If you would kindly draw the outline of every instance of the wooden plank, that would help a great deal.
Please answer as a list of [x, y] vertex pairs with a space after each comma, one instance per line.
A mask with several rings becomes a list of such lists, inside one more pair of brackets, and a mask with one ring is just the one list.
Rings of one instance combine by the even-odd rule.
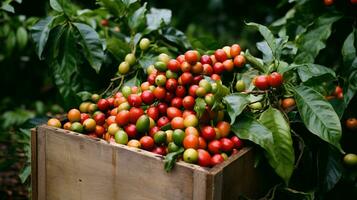
[[31, 188], [32, 186], [31, 191], [32, 198], [33, 200], [37, 200], [38, 198], [37, 191], [37, 183], [38, 185], [37, 179], [38, 181], [37, 172], [37, 130], [35, 129], [31, 129]]
[[[222, 190], [223, 178], [223, 174], [221, 170], [220, 172], [219, 172], [213, 176], [213, 185], [212, 183], [213, 191], [213, 199], [216, 200], [221, 200], [222, 198]], [[223, 199], [225, 200], [224, 197]]]
[[207, 179], [208, 173], [204, 171], [199, 170], [195, 170], [193, 176], [193, 200], [205, 200], [208, 198], [206, 194], [207, 194], [207, 187], [208, 187], [207, 183]]
[[254, 162], [253, 152], [251, 148], [244, 148], [237, 154], [229, 157], [227, 161], [210, 169], [182, 162], [178, 162], [171, 173], [166, 173], [163, 168], [163, 161], [161, 156], [142, 150], [129, 147], [124, 145], [110, 144], [103, 140], [91, 138], [85, 135], [61, 129], [46, 126], [42, 126], [37, 129], [37, 139], [33, 138], [33, 142], [37, 148], [32, 147], [32, 151], [38, 150], [33, 156], [33, 160], [37, 158], [37, 180], [38, 199], [109, 199], [136, 199], [140, 200], [153, 199], [185, 199], [204, 200], [236, 199], [243, 194], [248, 197], [256, 197], [260, 194], [259, 187], [260, 174], [253, 168]]
[[46, 130], [39, 128], [37, 130], [37, 143], [36, 141], [37, 147], [37, 192], [37, 196], [39, 200], [43, 200], [47, 199], [46, 196], [46, 180], [46, 163], [47, 165], [46, 156]]
[[263, 193], [263, 187], [264, 185], [260, 178], [262, 177], [259, 171], [254, 168], [254, 152], [255, 151], [251, 150], [246, 152], [241, 156], [237, 159], [233, 161], [228, 165], [223, 168], [221, 172], [222, 174], [222, 199], [237, 199], [241, 196], [245, 196], [251, 198], [256, 198], [260, 197]]
[[101, 141], [91, 140], [80, 135], [70, 134], [66, 134], [60, 131], [46, 127], [40, 127], [39, 130], [46, 130], [47, 143], [46, 158], [47, 199], [118, 199], [146, 199], [193, 199], [193, 186], [194, 182], [193, 167], [186, 167], [179, 164], [170, 173], [166, 173], [163, 169], [163, 163], [162, 159], [155, 156], [151, 153], [126, 147], [122, 145], [113, 145], [104, 143]]

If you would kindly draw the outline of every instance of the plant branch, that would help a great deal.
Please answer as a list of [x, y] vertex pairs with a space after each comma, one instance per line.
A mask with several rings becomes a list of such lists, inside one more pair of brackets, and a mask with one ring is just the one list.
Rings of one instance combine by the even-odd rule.
[[291, 130], [291, 133], [300, 140], [299, 147], [301, 152], [300, 153], [297, 160], [296, 161], [294, 168], [296, 169], [298, 166], [302, 158], [305, 146], [305, 143], [301, 136], [300, 136], [293, 130]]

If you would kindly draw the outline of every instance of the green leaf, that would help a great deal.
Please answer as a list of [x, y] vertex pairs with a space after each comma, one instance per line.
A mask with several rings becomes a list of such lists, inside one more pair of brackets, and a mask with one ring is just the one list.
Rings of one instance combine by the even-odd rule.
[[281, 73], [282, 74], [283, 74], [291, 70], [293, 70], [300, 66], [301, 65], [292, 64], [290, 65], [285, 62], [281, 61], [280, 60], [281, 65], [280, 63], [279, 66], [277, 68], [277, 72]]
[[322, 192], [325, 193], [330, 191], [338, 183], [342, 176], [343, 169], [342, 162], [341, 163], [342, 158], [341, 154], [335, 149], [330, 146], [324, 145], [323, 145], [319, 148], [318, 153], [318, 166], [319, 172], [322, 176], [319, 176], [319, 181], [321, 184]]
[[333, 13], [329, 13], [321, 16], [315, 21], [313, 26], [306, 32], [297, 39], [298, 53], [295, 58], [294, 62], [298, 64], [305, 63], [313, 63], [316, 57], [322, 49], [326, 48], [326, 40], [330, 37], [332, 24], [341, 18], [341, 16], [337, 14]]
[[204, 99], [200, 98], [196, 98], [195, 102], [194, 111], [195, 111], [198, 118], [200, 118], [204, 112], [206, 108], [206, 103]]
[[162, 24], [169, 24], [171, 21], [171, 17], [172, 15], [171, 10], [165, 9], [161, 9], [151, 8], [149, 13], [146, 16], [146, 18], [148, 25], [147, 29], [151, 31], [156, 30], [160, 28]]
[[80, 91], [82, 92], [78, 92], [77, 94], [81, 99], [82, 101], [86, 101], [91, 100], [92, 93], [91, 93], [87, 91]]
[[20, 49], [23, 49], [26, 45], [28, 41], [28, 35], [26, 29], [24, 27], [20, 27], [17, 29], [16, 36], [18, 45]]
[[122, 17], [126, 14], [126, 10], [127, 10], [125, 5], [122, 0], [99, 0], [99, 2], [101, 2], [103, 6], [104, 7], [111, 13], [115, 16]]
[[32, 27], [31, 30], [32, 37], [35, 42], [36, 48], [36, 52], [40, 59], [44, 59], [42, 55], [45, 47], [47, 43], [48, 38], [54, 21], [54, 18], [50, 16], [49, 16], [46, 18], [41, 20]]
[[262, 60], [251, 55], [247, 49], [244, 55], [244, 56], [249, 64], [251, 64], [253, 68], [254, 68], [261, 72], [266, 73], [268, 70], [266, 66], [264, 64]]
[[142, 57], [141, 58], [138, 62], [142, 69], [144, 69], [144, 73], [147, 73], [147, 70], [146, 70], [149, 66], [154, 64], [156, 62], [157, 56], [156, 56], [152, 54], [146, 54]]
[[11, 55], [16, 45], [16, 37], [15, 32], [13, 32], [11, 31], [7, 36], [5, 43], [6, 54], [9, 55]]
[[296, 10], [297, 9], [293, 8], [288, 11], [287, 12], [284, 17], [281, 18], [272, 23], [271, 26], [275, 27], [273, 26], [279, 27], [277, 26], [282, 26], [287, 23], [287, 21], [295, 16]]
[[232, 125], [231, 129], [239, 138], [243, 139], [248, 140], [258, 145], [264, 149], [269, 163], [271, 166], [275, 166], [279, 161], [277, 159], [276, 153], [274, 147], [274, 138], [272, 132], [258, 121], [252, 118], [245, 116], [243, 116], [238, 118], [238, 120]]
[[133, 45], [136, 46], [139, 42], [142, 36], [142, 34], [140, 33], [136, 33], [134, 36], [133, 41]]
[[357, 90], [357, 58], [355, 58], [352, 64], [352, 67], [350, 68], [354, 69], [354, 70], [350, 72], [349, 76], [344, 87], [344, 100], [346, 105], [348, 105], [354, 96]]
[[126, 82], [122, 85], [127, 86], [138, 86], [140, 84], [140, 80], [136, 77], [138, 76], [136, 74], [134, 77], [129, 80], [125, 81]]
[[25, 183], [25, 182], [29, 177], [31, 173], [31, 165], [26, 165], [22, 170], [19, 175], [20, 181], [21, 179], [21, 183]]
[[225, 96], [229, 94], [229, 89], [224, 85], [223, 85], [221, 80], [219, 80], [215, 82], [217, 86], [217, 90], [214, 95], [215, 99], [215, 103], [213, 105], [211, 109], [213, 110], [219, 106], [221, 104], [222, 100]]
[[332, 105], [332, 106], [339, 117], [341, 119], [343, 115], [346, 108], [346, 103], [345, 105], [344, 99], [347, 97], [343, 97], [345, 98], [341, 100], [341, 99], [334, 98], [327, 101]]
[[131, 50], [129, 44], [124, 41], [118, 39], [114, 37], [109, 37], [106, 42], [107, 44], [107, 48], [110, 53], [115, 57], [117, 61], [123, 61], [125, 57]]
[[70, 16], [74, 15], [76, 11], [76, 7], [75, 5], [70, 2], [72, 1], [64, 0], [50, 0], [50, 5], [52, 9], [58, 12], [63, 13], [68, 16]]
[[274, 57], [272, 51], [268, 45], [269, 44], [265, 41], [261, 41], [263, 42], [258, 42], [256, 45], [258, 50], [262, 52], [263, 55], [263, 59], [264, 63], [271, 63], [273, 61]]
[[311, 79], [312, 78], [319, 77], [325, 75], [332, 79], [336, 78], [335, 72], [331, 69], [321, 65], [309, 63], [308, 64], [304, 64], [296, 66], [295, 66], [297, 69], [297, 71], [302, 82], [305, 82]]
[[293, 144], [291, 136], [289, 124], [287, 122], [284, 118], [283, 114], [278, 110], [274, 108], [270, 107], [262, 113], [259, 119], [260, 122], [271, 131], [274, 139], [274, 143], [273, 147], [275, 152], [275, 155], [278, 161], [278, 162], [273, 164], [272, 166], [277, 174], [284, 180], [287, 185], [289, 181], [294, 169], [295, 154], [294, 153]]
[[234, 124], [236, 117], [240, 115], [247, 105], [250, 103], [248, 99], [246, 94], [238, 93], [233, 93], [223, 98], [223, 101], [227, 107], [227, 110], [231, 120], [231, 124]]
[[52, 9], [58, 12], [63, 12], [63, 9], [59, 2], [56, 0], [50, 0], [50, 5]]
[[161, 31], [161, 35], [166, 39], [169, 41], [174, 43], [185, 48], [186, 49], [191, 49], [192, 47], [185, 34], [182, 32], [172, 27], [167, 27], [169, 28], [163, 28]]
[[144, 3], [144, 5], [138, 9], [130, 16], [129, 16], [128, 20], [128, 24], [130, 28], [133, 32], [137, 32], [140, 28], [146, 24], [146, 20], [145, 15], [147, 10], [146, 7], [146, 3]]
[[76, 27], [79, 34], [77, 36], [79, 40], [80, 45], [82, 46], [83, 52], [86, 58], [89, 62], [93, 69], [98, 73], [99, 73], [101, 66], [102, 63], [104, 59], [104, 55], [103, 46], [101, 42], [100, 41], [99, 36], [95, 30], [89, 26], [85, 24], [79, 23], [73, 23], [74, 27]]
[[178, 157], [184, 152], [184, 148], [182, 147], [180, 147], [180, 149], [178, 151], [170, 153], [165, 156], [164, 162], [164, 164], [165, 162], [164, 167], [167, 172], [171, 171], [175, 164]]
[[138, 0], [121, 0], [124, 4], [124, 6], [125, 4], [127, 8], [128, 7], [132, 4], [138, 2]]
[[7, 4], [6, 3], [2, 5], [1, 8], [3, 10], [11, 13], [15, 13], [14, 7], [12, 5], [8, 4]]
[[342, 150], [339, 142], [342, 134], [341, 126], [338, 115], [336, 113], [330, 103], [327, 102], [322, 95], [310, 88], [306, 86], [296, 86], [294, 89], [294, 95], [299, 112], [302, 119], [308, 130], [325, 141], [333, 145], [342, 152]]
[[267, 43], [267, 44], [271, 50], [274, 56], [277, 48], [277, 46], [274, 35], [271, 32], [266, 26], [260, 24], [254, 23], [247, 23], [248, 26], [252, 26], [256, 28], [257, 28], [260, 33], [264, 38]]
[[18, 126], [22, 125], [23, 124], [28, 120], [34, 117], [35, 117], [35, 113], [34, 113], [30, 111], [18, 108], [16, 109], [11, 111], [7, 111], [2, 114], [1, 119], [3, 123], [2, 124], [2, 128], [6, 130], [7, 129], [11, 127]]
[[260, 74], [259, 73], [259, 72], [253, 68], [252, 67], [248, 67], [250, 68], [247, 68], [243, 71], [241, 73], [237, 73], [237, 80], [243, 80], [246, 86], [246, 90], [250, 91], [254, 89], [255, 87], [253, 83], [252, 82], [253, 78]]
[[296, 45], [295, 44], [295, 43], [287, 41], [286, 44], [285, 43], [281, 52], [281, 54], [289, 56], [289, 55], [294, 56], [296, 55], [298, 49]]
[[57, 26], [52, 32], [49, 41], [49, 46], [52, 47], [49, 52], [49, 64], [53, 73], [55, 83], [58, 88], [61, 95], [67, 107], [70, 107], [77, 104], [78, 100], [77, 93], [81, 90], [82, 78], [80, 78], [79, 65], [80, 60], [80, 55], [77, 49], [76, 40], [73, 26], [71, 26], [67, 25]]
[[355, 28], [348, 36], [344, 42], [341, 51], [343, 58], [344, 65], [343, 70], [344, 68], [343, 72], [344, 74], [348, 74], [350, 71], [353, 61], [356, 57], [356, 50], [354, 44], [355, 40], [354, 35], [355, 37]]

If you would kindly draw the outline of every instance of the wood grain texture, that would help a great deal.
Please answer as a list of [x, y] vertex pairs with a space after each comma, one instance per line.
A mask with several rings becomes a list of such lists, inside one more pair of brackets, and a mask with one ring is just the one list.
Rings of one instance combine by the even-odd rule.
[[242, 194], [248, 196], [258, 190], [255, 174], [248, 178], [254, 171], [248, 172], [254, 163], [253, 154], [250, 148], [243, 149], [237, 154], [232, 156], [225, 162], [210, 169], [182, 162], [178, 162], [172, 171], [168, 173], [163, 170], [164, 164], [161, 156], [146, 151], [117, 144], [109, 144], [102, 140], [94, 139], [82, 134], [46, 126], [39, 126], [37, 130], [37, 141], [32, 141], [37, 147], [32, 149], [37, 157], [37, 166], [31, 166], [37, 170], [38, 200], [46, 200], [92, 200], [110, 199], [139, 200], [183, 199], [204, 200], [235, 199]]
[[38, 199], [43, 200], [41, 199], [46, 199], [46, 195], [47, 189], [46, 187], [47, 183], [46, 175], [47, 171], [46, 166], [47, 162], [46, 157], [46, 137], [47, 131], [44, 129], [38, 128], [37, 131], [37, 143], [36, 141], [37, 147], [37, 184], [38, 182], [37, 189], [37, 193]]
[[38, 181], [37, 174], [37, 168], [38, 170], [37, 161], [37, 130], [35, 129], [31, 129], [31, 192], [32, 198], [33, 200], [37, 200], [38, 199], [37, 190], [37, 186], [38, 184], [37, 179]]
[[262, 191], [263, 184], [262, 183], [262, 175], [258, 169], [254, 168], [254, 152], [255, 151], [251, 150], [244, 153], [245, 156], [241, 156], [239, 159], [233, 160], [230, 164], [223, 168], [221, 172], [222, 174], [222, 199], [238, 199], [239, 196], [246, 196], [250, 198], [256, 198], [261, 197], [261, 193], [262, 195], [266, 191]]

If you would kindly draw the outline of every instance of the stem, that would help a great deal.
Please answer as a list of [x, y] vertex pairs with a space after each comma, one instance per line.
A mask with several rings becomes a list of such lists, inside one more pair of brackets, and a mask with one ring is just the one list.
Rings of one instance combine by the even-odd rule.
[[119, 89], [120, 89], [122, 85], [124, 80], [124, 76], [119, 77], [121, 78], [121, 80], [118, 86], [114, 89], [113, 88], [112, 94], [113, 94], [117, 93]]
[[231, 83], [230, 88], [231, 93], [235, 92], [234, 91], [234, 84], [237, 74], [238, 73], [234, 73], [233, 79]]
[[296, 169], [298, 166], [301, 160], [303, 155], [303, 151], [305, 146], [305, 143], [301, 136], [300, 136], [293, 130], [291, 130], [291, 134], [292, 132], [294, 136], [298, 138], [299, 141], [300, 139], [301, 143], [299, 143], [299, 148], [300, 146], [301, 151], [295, 164], [294, 168]]
[[251, 91], [247, 92], [243, 92], [241, 93], [248, 94], [258, 95], [261, 94], [266, 94], [266, 91]]
[[108, 92], [110, 88], [112, 88], [114, 82], [111, 82], [104, 92], [103, 92], [99, 95], [102, 96]]

